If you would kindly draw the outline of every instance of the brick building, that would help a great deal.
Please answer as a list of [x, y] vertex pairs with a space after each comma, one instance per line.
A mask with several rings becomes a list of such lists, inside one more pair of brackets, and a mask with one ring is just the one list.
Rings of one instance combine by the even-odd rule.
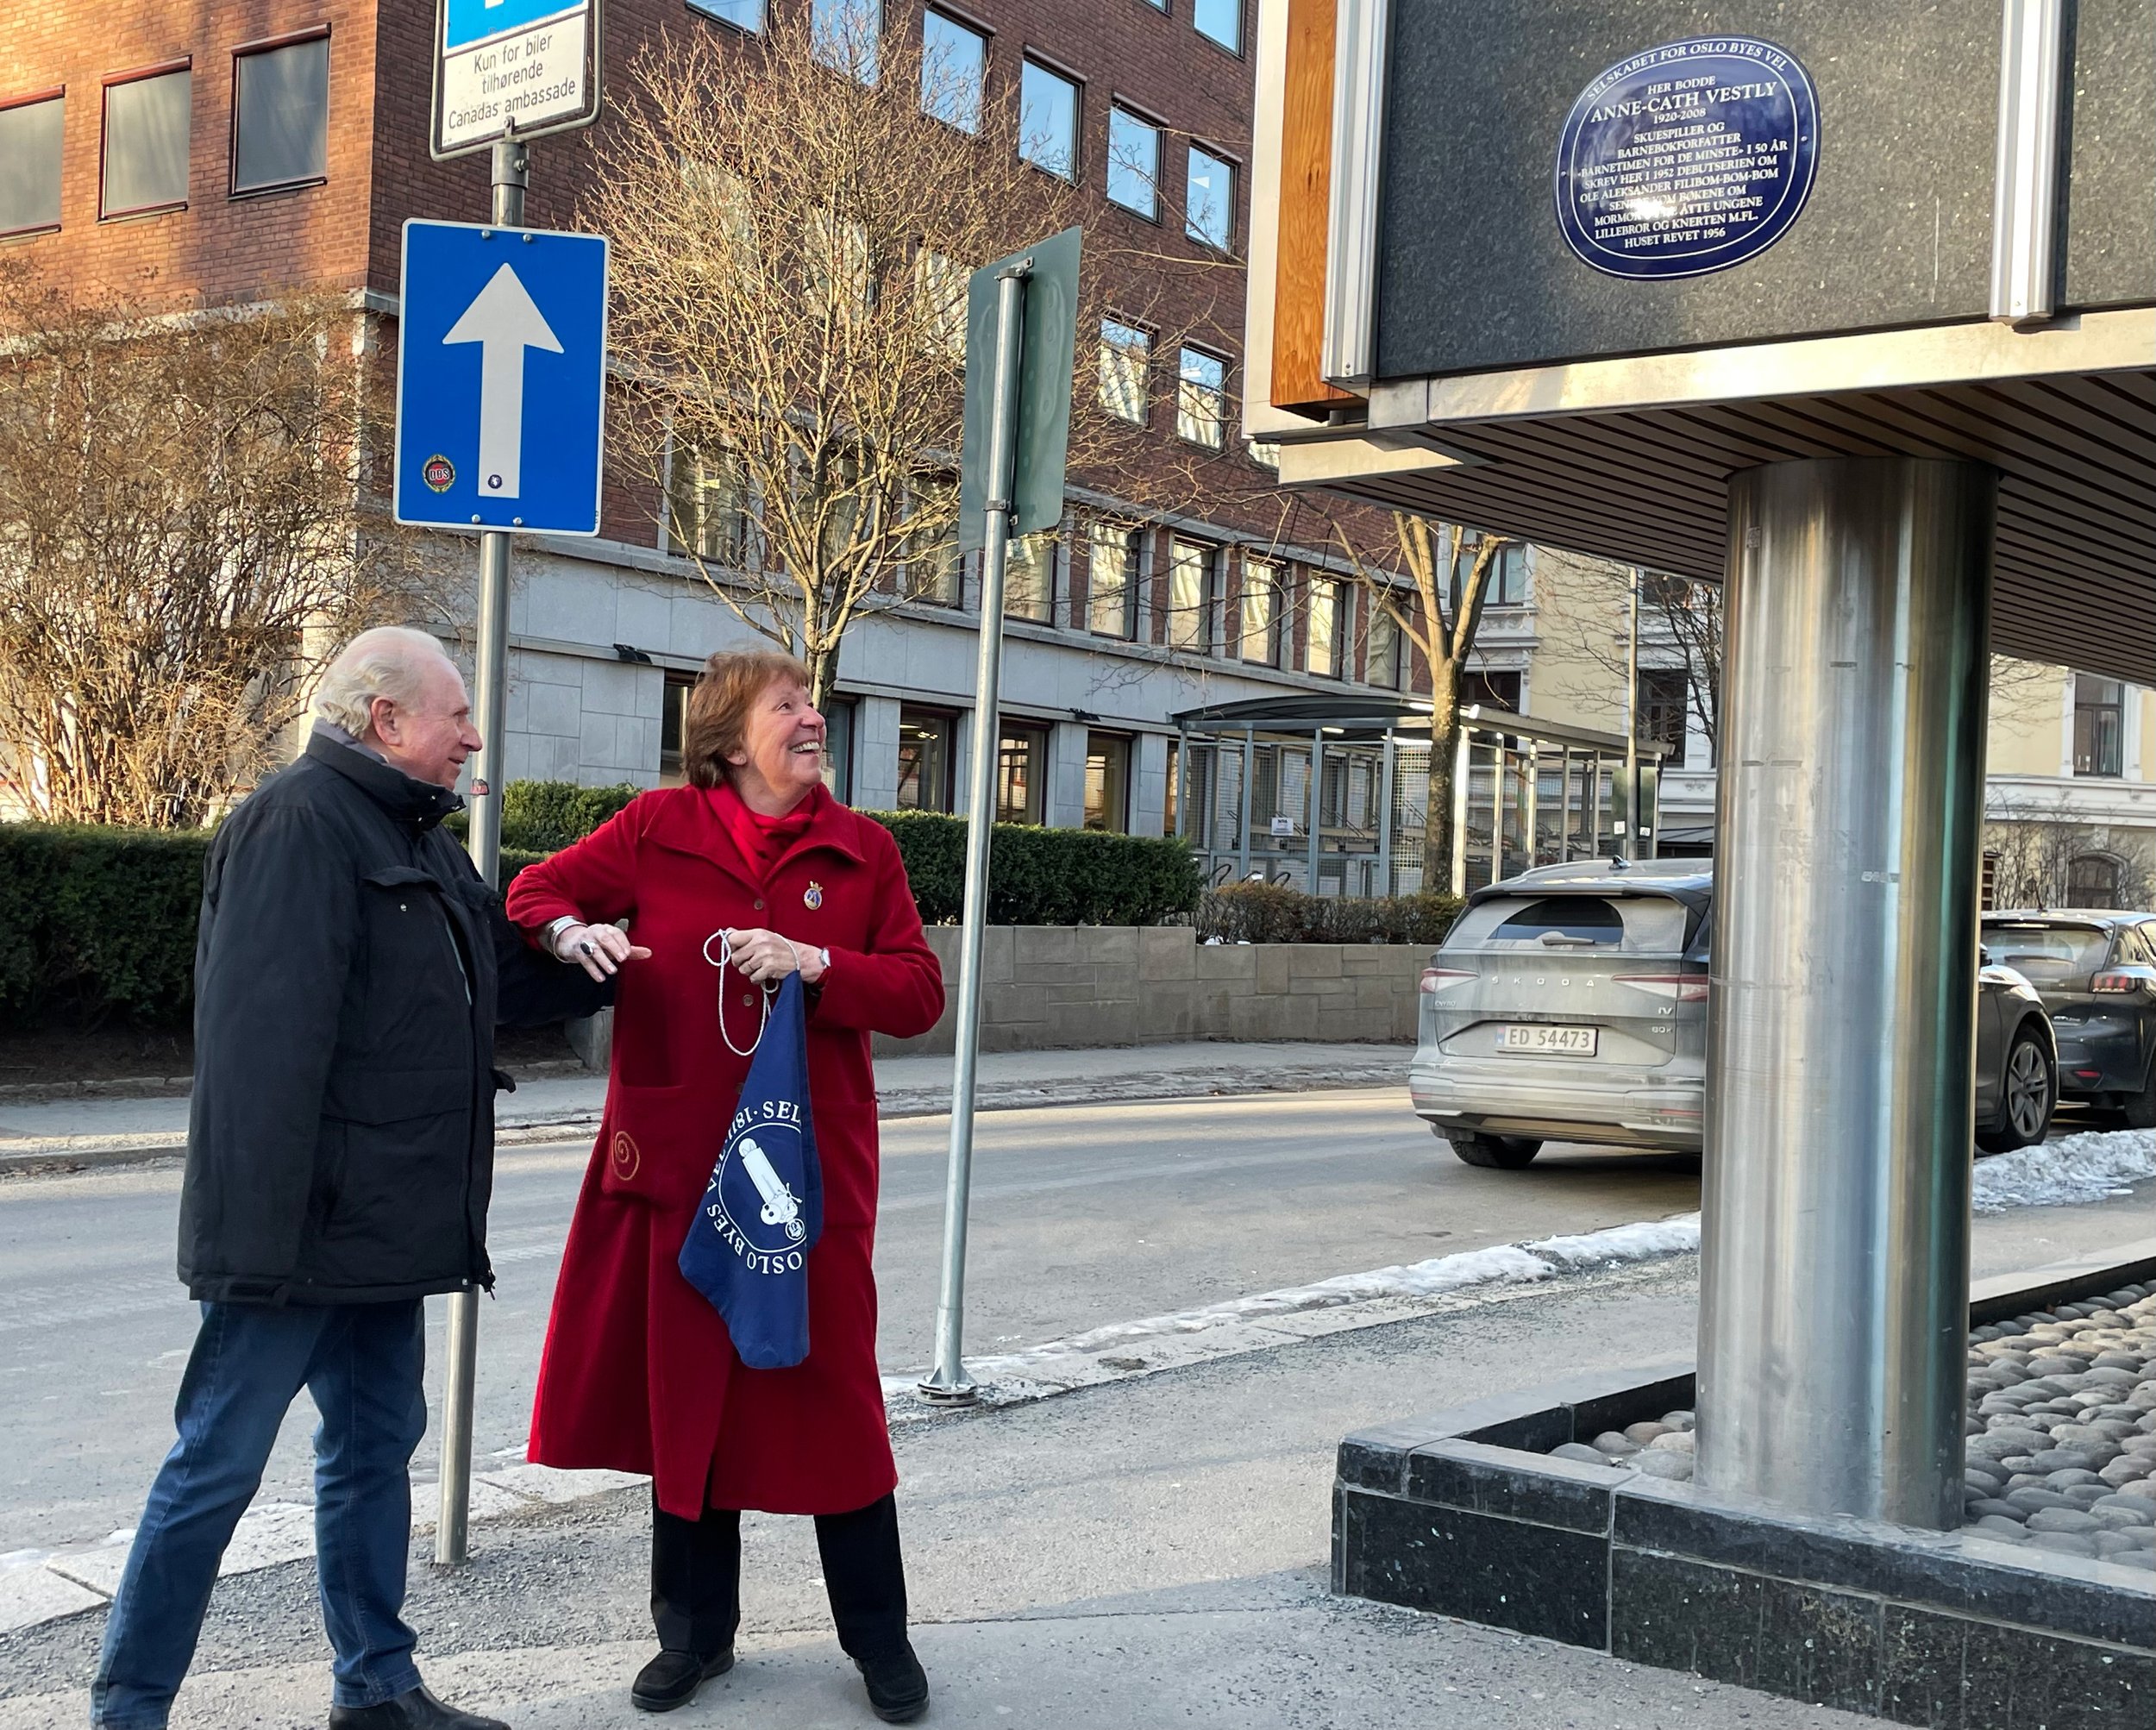
[[[434, 0], [141, 0], [121, 7], [53, 0], [16, 9], [0, 35], [0, 245], [63, 285], [173, 309], [258, 300], [298, 286], [342, 290], [386, 348], [397, 313], [399, 225], [409, 216], [483, 221], [489, 207], [485, 154], [438, 165], [427, 154]], [[1134, 373], [1130, 354], [1150, 333], [1104, 323], [1102, 384], [1199, 482], [1188, 509], [1116, 511], [1114, 498], [1081, 496], [1045, 580], [1018, 587], [1006, 657], [1001, 787], [1008, 818], [1156, 833], [1174, 825], [1175, 711], [1205, 703], [1416, 679], [1409, 647], [1355, 594], [1321, 518], [1278, 493], [1239, 424], [1240, 283], [1219, 298], [1235, 322], [1172, 340]], [[1158, 249], [1232, 259], [1244, 244], [1251, 105], [1251, 0], [888, 0], [886, 30], [935, 33], [942, 53], [978, 62], [986, 89], [1021, 91], [1032, 160], [1082, 188], [1094, 233], [1115, 227]], [[510, 775], [656, 784], [670, 774], [680, 696], [705, 655], [749, 636], [669, 542], [668, 482], [624, 470], [610, 479], [602, 536], [594, 542], [521, 538], [516, 554], [508, 710]], [[912, 605], [866, 620], [847, 641], [832, 719], [835, 777], [861, 805], [950, 808], [968, 751], [977, 619], [964, 583], [949, 605]], [[608, 0], [604, 61], [611, 78], [658, 32], [713, 31], [738, 44], [765, 26], [766, 4], [862, 9], [874, 0]], [[527, 219], [535, 228], [573, 227], [590, 159], [572, 135], [535, 144]], [[1493, 665], [1524, 666], [1528, 642], [1516, 604], [1492, 614]], [[1123, 566], [1113, 591], [1093, 575], [1103, 558]], [[1526, 569], [1503, 601], [1526, 602]]]

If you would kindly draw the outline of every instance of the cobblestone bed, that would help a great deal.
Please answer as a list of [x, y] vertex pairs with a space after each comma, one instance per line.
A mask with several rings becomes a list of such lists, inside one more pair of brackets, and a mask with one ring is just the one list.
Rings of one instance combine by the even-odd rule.
[[[1995, 1540], [2103, 1559], [2156, 1573], [2156, 1282], [1977, 1328], [1970, 1338], [1965, 1458], [1965, 1524]], [[1665, 1479], [1689, 1480], [1693, 1471], [1694, 1413], [1677, 1411], [1551, 1451], [1559, 1457], [1636, 1469]]]

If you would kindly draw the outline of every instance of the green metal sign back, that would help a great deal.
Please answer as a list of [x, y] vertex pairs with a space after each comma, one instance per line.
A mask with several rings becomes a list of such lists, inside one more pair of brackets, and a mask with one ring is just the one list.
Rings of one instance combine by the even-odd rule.
[[1054, 529], [1062, 519], [1071, 406], [1081, 231], [1076, 226], [974, 272], [968, 282], [966, 383], [961, 485], [960, 549], [978, 551], [985, 543], [984, 505], [991, 486], [986, 473], [997, 335], [997, 279], [1007, 267], [1031, 261], [1025, 288], [1011, 532], [1014, 537]]

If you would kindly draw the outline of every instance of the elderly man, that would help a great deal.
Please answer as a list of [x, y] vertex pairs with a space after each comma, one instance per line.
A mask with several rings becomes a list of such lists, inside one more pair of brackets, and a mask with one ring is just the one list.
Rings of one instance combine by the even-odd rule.
[[589, 1012], [600, 998], [583, 973], [544, 962], [521, 941], [442, 820], [462, 805], [452, 787], [479, 743], [459, 672], [425, 633], [385, 627], [355, 637], [325, 673], [305, 754], [245, 801], [220, 831], [206, 866], [197, 965], [197, 1061], [179, 1232], [179, 1272], [203, 1317], [175, 1407], [179, 1437], [153, 1486], [109, 1620], [91, 1696], [92, 1722], [113, 1730], [160, 1730], [191, 1658], [223, 1550], [254, 1493], [286, 1409], [304, 1386], [317, 1403], [317, 1543], [321, 1602], [335, 1655], [332, 1730], [503, 1730], [498, 1722], [447, 1707], [422, 1686], [402, 1610], [410, 1534], [409, 1460], [424, 1431], [423, 1298], [492, 1283], [484, 1238], [492, 1174], [494, 1026]]

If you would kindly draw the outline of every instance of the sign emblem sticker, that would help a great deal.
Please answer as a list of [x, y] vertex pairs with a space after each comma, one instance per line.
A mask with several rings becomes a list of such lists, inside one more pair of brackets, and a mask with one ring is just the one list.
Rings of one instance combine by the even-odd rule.
[[1702, 275], [1739, 265], [1772, 246], [1796, 222], [1808, 198], [1816, 171], [1819, 130], [1816, 93], [1808, 73], [1793, 56], [1771, 44], [1744, 36], [1690, 38], [1647, 49], [1606, 69], [1578, 97], [1563, 128], [1555, 172], [1556, 216], [1567, 246], [1588, 265], [1610, 276], [1648, 280]]
[[781, 1169], [796, 1173], [803, 1169], [802, 1128], [796, 1106], [768, 1105], [761, 1113], [739, 1113], [725, 1144], [716, 1177], [705, 1197], [705, 1210], [723, 1238], [750, 1272], [768, 1275], [797, 1272], [803, 1267], [808, 1228], [804, 1200], [780, 1175]]
[[425, 484], [436, 493], [446, 492], [454, 484], [456, 470], [447, 457], [438, 454], [429, 458], [423, 466], [422, 473]]
[[812, 881], [807, 886], [803, 897], [805, 906], [811, 911], [819, 910], [824, 902], [824, 891], [820, 883]]

